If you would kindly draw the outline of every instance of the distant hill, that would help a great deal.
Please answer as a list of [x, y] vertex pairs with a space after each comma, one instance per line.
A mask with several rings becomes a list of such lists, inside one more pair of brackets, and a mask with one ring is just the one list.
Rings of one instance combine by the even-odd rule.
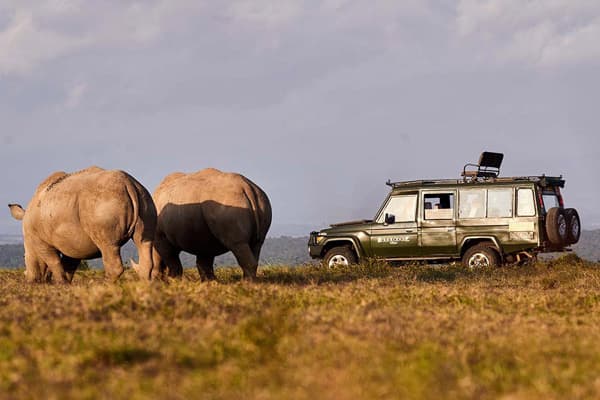
[[269, 228], [268, 238], [291, 237], [304, 237], [308, 236], [311, 231], [317, 230], [327, 226], [326, 225], [320, 224], [274, 224]]
[[23, 242], [23, 239], [22, 235], [12, 234], [0, 234], [0, 245], [11, 244], [19, 244]]
[[[275, 238], [267, 238], [262, 249], [260, 260], [260, 265], [300, 265], [311, 261], [307, 249], [308, 237], [296, 237], [283, 236]], [[581, 240], [574, 248], [575, 252], [582, 258], [592, 261], [600, 261], [600, 230], [582, 232]], [[24, 252], [22, 244], [0, 244], [0, 266], [9, 268], [22, 267], [24, 264], [23, 260]], [[216, 258], [215, 265], [220, 266], [228, 266], [238, 264], [231, 252]], [[122, 248], [122, 254], [124, 262], [132, 258], [137, 259], [136, 249], [131, 241]], [[185, 267], [193, 267], [196, 259], [190, 254], [182, 253], [182, 262]], [[101, 267], [101, 259], [91, 260], [90, 265], [97, 267]]]
[[[261, 252], [260, 265], [275, 265], [279, 264], [292, 265], [299, 265], [310, 261], [307, 248], [308, 237], [291, 237], [283, 236], [276, 238], [267, 238]], [[24, 249], [22, 243], [17, 244], [6, 244], [0, 245], [0, 267], [16, 268], [24, 266]], [[126, 262], [133, 258], [137, 260], [137, 252], [131, 240], [121, 250], [123, 261]], [[234, 257], [230, 252], [216, 258], [215, 265], [219, 266], [228, 265], [236, 265], [237, 263]], [[189, 267], [195, 266], [195, 257], [186, 253], [182, 253], [182, 262], [184, 266]], [[97, 267], [101, 267], [101, 259], [96, 259], [89, 262], [91, 266]]]
[[592, 231], [583, 231], [580, 240], [577, 244], [573, 246], [574, 251], [582, 258], [587, 260], [594, 261], [600, 261], [600, 230], [594, 230]]
[[20, 244], [4, 244], [0, 245], [0, 266], [5, 267], [11, 268], [15, 268], [24, 266], [24, 249], [22, 243]]

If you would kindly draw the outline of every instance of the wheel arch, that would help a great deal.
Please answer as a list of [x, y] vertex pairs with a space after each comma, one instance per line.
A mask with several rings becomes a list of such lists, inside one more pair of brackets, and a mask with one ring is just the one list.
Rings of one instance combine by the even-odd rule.
[[479, 244], [483, 243], [487, 243], [491, 244], [502, 259], [504, 258], [503, 253], [502, 247], [501, 247], [499, 242], [496, 237], [492, 236], [478, 236], [474, 237], [468, 237], [464, 238], [461, 244], [460, 249], [460, 253], [461, 259], [469, 249]]
[[335, 247], [342, 246], [346, 246], [350, 247], [355, 254], [358, 259], [362, 258], [363, 254], [360, 248], [357, 244], [353, 238], [347, 237], [349, 238], [333, 238], [328, 240], [324, 243], [323, 248], [321, 252], [321, 258], [331, 249]]

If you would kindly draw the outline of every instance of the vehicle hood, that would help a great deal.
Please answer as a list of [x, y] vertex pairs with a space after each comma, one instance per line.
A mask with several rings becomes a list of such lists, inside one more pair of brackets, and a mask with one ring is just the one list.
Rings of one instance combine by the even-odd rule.
[[372, 220], [368, 220], [364, 219], [362, 220], [357, 220], [344, 222], [332, 224], [331, 225], [332, 228], [337, 227], [353, 225], [361, 225], [368, 224], [373, 222]]
[[358, 220], [354, 221], [351, 221], [333, 224], [328, 228], [319, 231], [324, 234], [341, 234], [351, 232], [365, 231], [370, 229], [373, 221], [371, 220]]

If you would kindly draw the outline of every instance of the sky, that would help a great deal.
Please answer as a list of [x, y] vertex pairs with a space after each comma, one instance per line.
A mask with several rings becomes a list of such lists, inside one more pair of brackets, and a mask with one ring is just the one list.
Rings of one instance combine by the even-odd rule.
[[[274, 234], [296, 234], [334, 222], [373, 217], [388, 190], [384, 181], [458, 177], [465, 162], [476, 162], [482, 150], [505, 152], [502, 175], [563, 175], [568, 183], [563, 192], [567, 206], [578, 208], [584, 229], [600, 228], [599, 196], [600, 144], [600, 2], [593, 0], [398, 1], [302, 0], [166, 0], [89, 2], [82, 0], [1, 0], [0, 11], [0, 203], [28, 203], [37, 185], [54, 171], [75, 171], [91, 165], [128, 171], [152, 192], [164, 176], [175, 171], [189, 172], [211, 167], [243, 174], [265, 189], [273, 206]], [[0, 233], [20, 233], [20, 223], [11, 219], [7, 207], [0, 221]]]

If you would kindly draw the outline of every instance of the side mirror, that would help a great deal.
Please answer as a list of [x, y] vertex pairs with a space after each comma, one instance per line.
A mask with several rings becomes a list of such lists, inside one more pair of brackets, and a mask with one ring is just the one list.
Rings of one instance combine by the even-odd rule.
[[386, 213], [385, 216], [385, 224], [394, 224], [395, 222], [395, 216], [394, 214], [390, 214]]

